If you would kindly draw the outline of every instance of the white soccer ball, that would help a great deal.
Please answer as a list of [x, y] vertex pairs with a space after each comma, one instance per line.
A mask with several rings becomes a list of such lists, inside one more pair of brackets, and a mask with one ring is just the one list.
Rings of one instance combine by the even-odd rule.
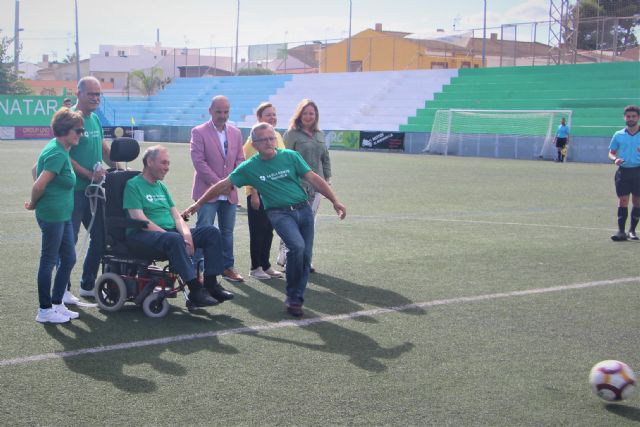
[[592, 391], [599, 397], [607, 401], [617, 401], [627, 399], [634, 393], [636, 386], [636, 376], [632, 369], [626, 364], [622, 362], [614, 360], [606, 360], [600, 362], [593, 366], [590, 373], [589, 380], [592, 387]]

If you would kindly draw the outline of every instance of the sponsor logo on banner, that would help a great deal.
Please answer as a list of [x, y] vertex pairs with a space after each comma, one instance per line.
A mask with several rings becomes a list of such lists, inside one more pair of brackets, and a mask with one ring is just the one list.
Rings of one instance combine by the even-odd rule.
[[16, 126], [15, 129], [15, 135], [16, 139], [34, 139], [53, 138], [53, 130], [48, 126]]
[[388, 132], [384, 131], [378, 132], [368, 132], [360, 131], [360, 149], [378, 149], [399, 150], [404, 151], [404, 132]]
[[360, 131], [347, 131], [335, 130], [333, 131], [329, 131], [325, 133], [325, 142], [328, 148], [334, 148], [356, 150], [359, 148], [360, 138]]
[[[125, 137], [134, 138], [134, 131], [138, 130], [138, 127], [124, 126], [120, 127], [112, 126], [103, 126], [103, 134], [104, 138], [110, 139], [114, 139], [118, 137]], [[119, 136], [117, 135], [123, 133]]]

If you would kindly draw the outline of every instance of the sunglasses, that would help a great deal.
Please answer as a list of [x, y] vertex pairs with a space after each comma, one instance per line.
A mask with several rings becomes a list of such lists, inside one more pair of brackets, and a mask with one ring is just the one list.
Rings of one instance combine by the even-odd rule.
[[73, 129], [77, 135], [81, 136], [85, 134], [85, 128], [77, 128]]

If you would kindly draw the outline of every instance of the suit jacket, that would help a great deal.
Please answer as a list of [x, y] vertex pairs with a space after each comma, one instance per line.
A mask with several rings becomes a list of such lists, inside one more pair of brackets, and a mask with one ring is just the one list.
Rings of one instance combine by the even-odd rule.
[[[240, 130], [232, 125], [226, 124], [226, 133], [228, 145], [226, 158], [217, 134], [214, 128], [213, 121], [209, 121], [195, 127], [191, 130], [190, 152], [195, 171], [192, 190], [192, 197], [194, 201], [201, 197], [209, 187], [226, 178], [238, 165], [244, 161], [242, 136]], [[237, 190], [235, 186], [227, 197], [230, 203], [238, 204]]]

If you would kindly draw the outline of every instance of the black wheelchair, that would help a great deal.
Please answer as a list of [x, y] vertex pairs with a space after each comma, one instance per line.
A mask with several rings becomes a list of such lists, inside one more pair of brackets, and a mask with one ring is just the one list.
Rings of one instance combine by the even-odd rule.
[[[141, 173], [140, 171], [110, 169], [106, 175], [104, 184], [105, 196], [105, 250], [101, 262], [101, 275], [97, 278], [94, 289], [97, 304], [103, 311], [114, 312], [120, 310], [126, 302], [132, 302], [142, 307], [143, 312], [149, 317], [158, 318], [165, 316], [171, 307], [166, 299], [176, 297], [179, 292], [184, 295], [187, 308], [190, 312], [197, 308], [188, 297], [185, 283], [172, 269], [170, 263], [161, 269], [156, 263], [167, 261], [167, 257], [161, 252], [149, 247], [126, 241], [126, 228], [145, 228], [148, 222], [129, 218], [122, 207], [124, 189], [128, 180]], [[112, 162], [131, 162], [138, 157], [140, 150], [138, 142], [131, 138], [117, 138], [112, 142], [110, 156]]]

